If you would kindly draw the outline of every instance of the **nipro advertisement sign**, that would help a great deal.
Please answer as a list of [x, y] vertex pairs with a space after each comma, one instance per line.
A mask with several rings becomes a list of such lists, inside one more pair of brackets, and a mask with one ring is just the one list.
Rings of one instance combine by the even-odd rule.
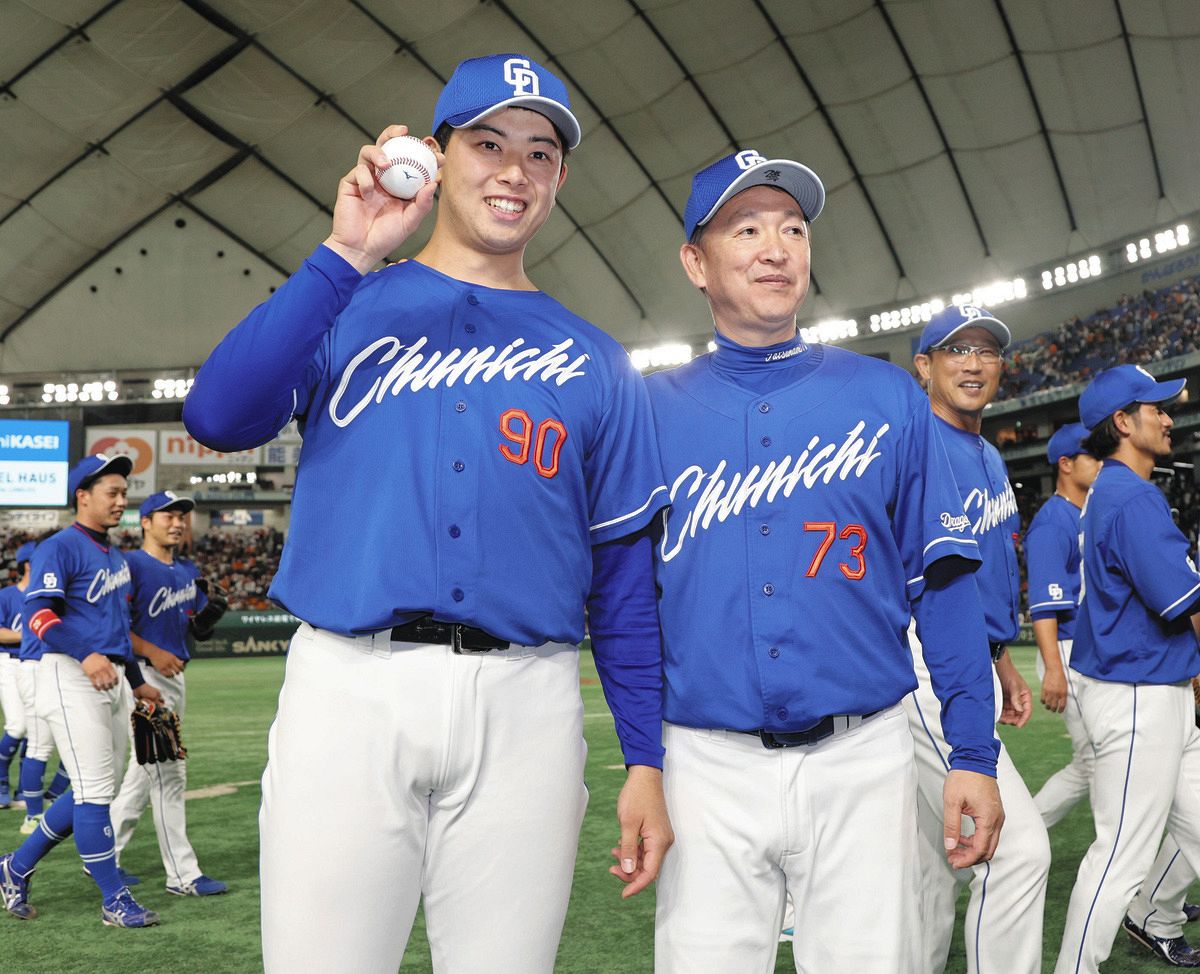
[[44, 507], [65, 506], [67, 502], [69, 423], [64, 421], [0, 420], [0, 507]]

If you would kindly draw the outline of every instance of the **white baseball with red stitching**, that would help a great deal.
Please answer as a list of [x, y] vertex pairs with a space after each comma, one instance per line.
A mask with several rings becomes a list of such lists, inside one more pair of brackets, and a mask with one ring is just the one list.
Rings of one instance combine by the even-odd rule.
[[382, 147], [389, 160], [387, 165], [376, 169], [378, 181], [389, 194], [402, 199], [412, 199], [422, 187], [433, 180], [438, 168], [436, 157], [431, 149], [421, 140], [412, 136], [400, 136], [387, 140]]

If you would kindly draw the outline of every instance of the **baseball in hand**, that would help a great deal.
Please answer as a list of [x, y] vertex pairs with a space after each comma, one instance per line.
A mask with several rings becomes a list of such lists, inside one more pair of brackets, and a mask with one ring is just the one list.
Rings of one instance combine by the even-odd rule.
[[381, 147], [389, 161], [387, 165], [376, 169], [378, 181], [389, 194], [400, 199], [412, 199], [422, 187], [434, 179], [438, 168], [436, 157], [431, 149], [421, 140], [412, 136], [399, 136], [387, 140]]

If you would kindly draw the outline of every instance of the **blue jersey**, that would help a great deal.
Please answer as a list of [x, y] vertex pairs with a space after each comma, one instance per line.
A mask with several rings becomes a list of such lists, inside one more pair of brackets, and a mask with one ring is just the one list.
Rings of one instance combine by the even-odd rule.
[[937, 417], [937, 427], [940, 431], [959, 491], [970, 534], [978, 541], [982, 564], [975, 575], [984, 607], [989, 639], [994, 643], [1009, 643], [1019, 635], [1020, 581], [1016, 545], [1020, 535], [1020, 516], [1004, 462], [996, 448], [977, 434], [962, 430]]
[[1188, 614], [1200, 597], [1200, 574], [1189, 556], [1188, 541], [1174, 523], [1163, 492], [1119, 461], [1106, 458], [1086, 500], [1081, 521], [1083, 579], [1070, 667], [1094, 679], [1127, 683], [1173, 684], [1200, 674], [1200, 653]]
[[1025, 548], [1028, 577], [1028, 596], [1030, 616], [1035, 620], [1054, 618], [1058, 621], [1058, 640], [1072, 640], [1074, 631], [1080, 579], [1080, 551], [1079, 547], [1080, 509], [1060, 494], [1053, 494], [1041, 507], [1032, 520], [1025, 536]]
[[[12, 629], [18, 633], [22, 633], [22, 609], [24, 598], [24, 593], [17, 585], [13, 584], [0, 589], [0, 628]], [[18, 655], [20, 650], [20, 642], [10, 644], [0, 643], [0, 653], [7, 653], [13, 655]]]
[[[49, 598], [64, 599], [65, 607], [61, 613], [60, 635], [51, 641], [66, 645], [71, 656], [81, 661], [92, 652], [115, 658], [130, 658], [128, 597], [130, 588], [130, 569], [116, 546], [99, 543], [77, 522], [38, 545], [31, 559], [31, 582], [25, 594], [26, 601]], [[46, 645], [43, 652], [57, 652], [53, 646]], [[29, 628], [30, 620], [27, 615], [23, 623]]]
[[[952, 555], [973, 567], [979, 551], [963, 520], [959, 498], [926, 397], [906, 373], [886, 363], [828, 346], [741, 349], [719, 340], [718, 352], [647, 379], [671, 498], [657, 552], [668, 720], [690, 726], [782, 732], [807, 728], [828, 715], [869, 713], [893, 705], [917, 686], [906, 638], [913, 600], [922, 594], [927, 568]], [[743, 376], [746, 357], [757, 353], [759, 373], [777, 373], [790, 385]], [[992, 713], [984, 708], [977, 735], [980, 749], [992, 748]], [[990, 699], [990, 677], [983, 652], [974, 679]]]
[[24, 624], [25, 609], [22, 601], [22, 622], [21, 641], [18, 653], [20, 660], [37, 660], [41, 658], [46, 649], [45, 644], [35, 635], [30, 627]]
[[171, 564], [165, 564], [144, 550], [136, 550], [125, 555], [131, 574], [131, 590], [130, 611], [132, 633], [185, 661], [190, 658], [187, 641], [190, 617], [207, 603], [207, 597], [195, 585], [201, 573], [189, 559], [175, 558]]
[[441, 621], [467, 623], [515, 643], [578, 642], [583, 636], [583, 607], [592, 579], [591, 546], [633, 533], [649, 523], [666, 498], [643, 380], [619, 344], [542, 292], [491, 289], [449, 277], [412, 260], [364, 276], [322, 246], [290, 280], [225, 338], [201, 369], [184, 409], [185, 422], [198, 440], [220, 449], [249, 447], [266, 441], [295, 414], [303, 436], [288, 537], [269, 595], [313, 626], [349, 634], [378, 631], [430, 614]]

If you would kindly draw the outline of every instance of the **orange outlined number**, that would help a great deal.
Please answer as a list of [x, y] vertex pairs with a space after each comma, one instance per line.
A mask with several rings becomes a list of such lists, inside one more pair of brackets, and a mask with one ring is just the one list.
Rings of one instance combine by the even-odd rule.
[[532, 455], [534, 467], [539, 475], [547, 479], [555, 477], [559, 470], [559, 461], [562, 448], [568, 436], [565, 425], [557, 419], [549, 418], [542, 421], [535, 428], [532, 420], [524, 410], [513, 408], [501, 413], [499, 428], [505, 438], [520, 448], [516, 450], [503, 443], [498, 448], [506, 460], [522, 466], [527, 463]]
[[804, 522], [803, 528], [805, 532], [823, 533], [824, 536], [805, 574], [808, 579], [816, 576], [825, 557], [836, 538], [844, 540], [857, 539], [857, 543], [850, 548], [850, 557], [858, 563], [852, 567], [849, 563], [839, 561], [838, 568], [848, 580], [860, 580], [866, 575], [866, 565], [864, 553], [868, 538], [865, 526], [854, 524], [846, 525], [839, 534], [835, 522]]

